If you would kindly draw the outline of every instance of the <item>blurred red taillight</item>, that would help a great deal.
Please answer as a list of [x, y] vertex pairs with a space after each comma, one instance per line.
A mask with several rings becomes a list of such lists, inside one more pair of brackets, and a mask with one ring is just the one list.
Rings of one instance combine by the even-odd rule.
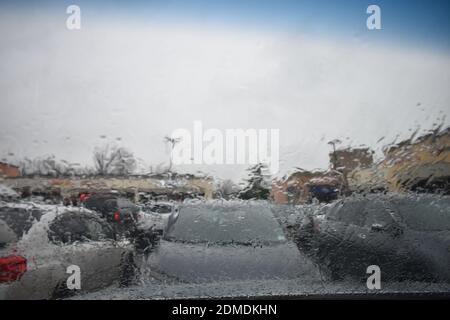
[[19, 280], [26, 271], [27, 269], [27, 261], [24, 257], [16, 255], [13, 255], [5, 257], [0, 257], [0, 283], [15, 281]]
[[79, 197], [80, 201], [82, 201], [86, 200], [89, 196], [89, 194], [87, 193], [80, 193]]

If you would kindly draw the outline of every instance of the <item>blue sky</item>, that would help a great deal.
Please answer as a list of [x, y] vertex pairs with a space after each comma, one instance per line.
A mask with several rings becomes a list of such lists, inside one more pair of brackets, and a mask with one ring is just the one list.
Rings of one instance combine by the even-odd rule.
[[[277, 30], [298, 33], [305, 33], [325, 37], [353, 37], [365, 41], [378, 41], [390, 43], [399, 43], [411, 46], [429, 46], [450, 50], [450, 0], [348, 0], [344, 1], [328, 0], [229, 0], [225, 1], [203, 0], [93, 1], [42, 1], [36, 2], [19, 0], [8, 4], [2, 3], [3, 10], [13, 9], [30, 10], [39, 13], [63, 10], [70, 4], [78, 4], [82, 9], [82, 13], [88, 20], [99, 17], [117, 19], [125, 23], [129, 21], [165, 21], [169, 23], [195, 23], [202, 26], [221, 25], [261, 30]], [[366, 9], [369, 4], [380, 5], [382, 16], [382, 31], [367, 31], [365, 22], [367, 18]]]

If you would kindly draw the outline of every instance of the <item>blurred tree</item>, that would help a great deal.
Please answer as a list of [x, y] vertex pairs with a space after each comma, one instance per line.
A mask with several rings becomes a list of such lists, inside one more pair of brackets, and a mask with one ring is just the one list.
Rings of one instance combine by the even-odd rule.
[[270, 194], [270, 185], [269, 176], [265, 173], [269, 170], [265, 164], [260, 163], [253, 166], [248, 169], [249, 173], [249, 177], [246, 181], [247, 185], [239, 194], [239, 198], [247, 200], [250, 199], [268, 199]]
[[45, 155], [47, 156], [38, 157], [33, 159], [25, 158], [19, 162], [19, 167], [22, 175], [25, 176], [35, 175], [42, 176], [52, 176], [56, 177], [63, 176], [75, 175], [77, 172], [77, 164], [70, 163], [65, 160], [59, 160], [53, 155]]
[[228, 179], [221, 181], [217, 184], [216, 188], [215, 197], [220, 198], [228, 200], [238, 195], [239, 191], [239, 186], [238, 186], [231, 180]]
[[136, 161], [132, 152], [123, 147], [118, 147], [106, 145], [102, 147], [96, 147], [94, 151], [94, 159], [95, 173], [99, 175], [127, 175], [132, 174], [136, 167]]

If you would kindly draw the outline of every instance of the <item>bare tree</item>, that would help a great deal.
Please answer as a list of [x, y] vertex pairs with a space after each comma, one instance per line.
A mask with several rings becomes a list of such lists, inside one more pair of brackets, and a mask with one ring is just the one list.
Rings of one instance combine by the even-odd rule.
[[134, 157], [133, 153], [128, 150], [124, 148], [117, 148], [113, 153], [112, 157], [115, 159], [112, 164], [112, 174], [117, 175], [128, 175], [134, 172], [136, 168], [136, 160]]
[[110, 149], [109, 145], [106, 145], [102, 147], [96, 147], [94, 150], [93, 159], [94, 157], [94, 166], [97, 174], [100, 175], [106, 175], [110, 172], [111, 163], [115, 160], [111, 158], [110, 153]]
[[60, 176], [75, 175], [75, 164], [70, 163], [65, 160], [59, 160], [53, 155], [45, 155], [47, 156], [38, 157], [33, 159], [25, 158], [19, 162], [19, 165], [22, 175], [27, 176], [32, 175], [49, 176], [53, 176], [57, 177]]
[[60, 176], [69, 175], [72, 171], [73, 169], [67, 161], [60, 161], [56, 159], [54, 155], [51, 155], [41, 159], [41, 165], [43, 169], [47, 175], [56, 176]]
[[136, 166], [136, 161], [132, 152], [122, 147], [111, 147], [110, 145], [106, 145], [102, 147], [96, 147], [94, 151], [94, 164], [96, 173], [100, 175], [124, 175], [131, 174], [135, 170]]
[[32, 160], [28, 158], [24, 158], [24, 159], [19, 161], [19, 165], [20, 171], [22, 176], [27, 176], [31, 175], [33, 171], [32, 164]]

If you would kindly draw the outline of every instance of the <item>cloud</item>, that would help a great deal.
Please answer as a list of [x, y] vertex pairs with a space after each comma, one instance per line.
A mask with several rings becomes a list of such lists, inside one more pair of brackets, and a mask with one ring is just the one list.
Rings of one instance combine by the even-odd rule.
[[[242, 29], [220, 27], [202, 28], [192, 25], [137, 22], [88, 18], [80, 31], [65, 30], [65, 19], [41, 15], [1, 16], [0, 61], [0, 139], [1, 151], [30, 156], [49, 153], [77, 162], [90, 163], [93, 147], [106, 141], [99, 136], [106, 135], [109, 141], [121, 137], [121, 144], [128, 147], [151, 165], [168, 160], [162, 138], [177, 128], [192, 129], [194, 120], [201, 120], [206, 128], [227, 129], [231, 128], [280, 129], [282, 172], [296, 166], [307, 168], [327, 167], [329, 146], [326, 139], [339, 138], [354, 145], [364, 144], [377, 147], [376, 141], [385, 136], [385, 142], [399, 134], [406, 136], [417, 126], [428, 129], [437, 118], [449, 114], [450, 60], [448, 53], [422, 48], [382, 46], [345, 38], [313, 38], [307, 34], [246, 31]], [[194, 167], [224, 177], [238, 178], [243, 172], [243, 167]]]

